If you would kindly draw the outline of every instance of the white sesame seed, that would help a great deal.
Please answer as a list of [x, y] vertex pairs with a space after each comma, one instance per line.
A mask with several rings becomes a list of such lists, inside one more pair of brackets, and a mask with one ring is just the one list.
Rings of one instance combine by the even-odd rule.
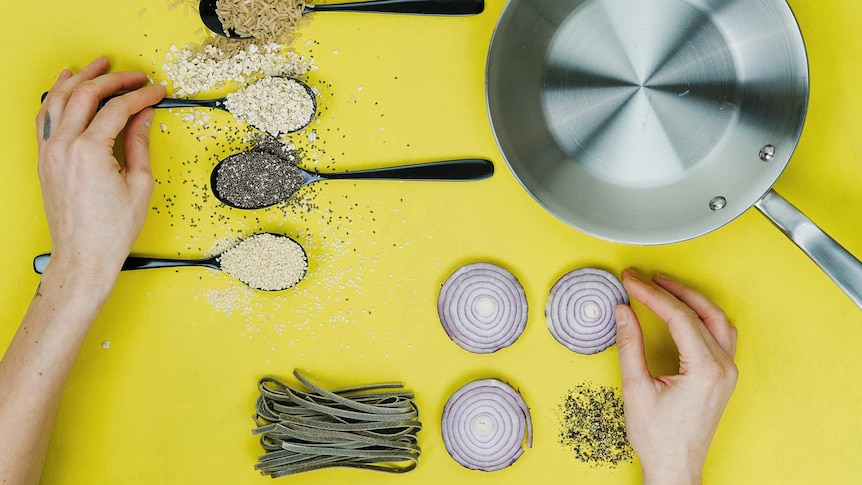
[[285, 289], [295, 285], [304, 277], [308, 267], [305, 253], [301, 246], [290, 238], [264, 233], [247, 238], [223, 254], [220, 258], [222, 269], [243, 282], [254, 288], [273, 291]]

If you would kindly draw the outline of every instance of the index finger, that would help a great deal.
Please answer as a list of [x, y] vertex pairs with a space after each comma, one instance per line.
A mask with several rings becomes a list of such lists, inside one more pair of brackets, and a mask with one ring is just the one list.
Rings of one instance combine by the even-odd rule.
[[97, 114], [84, 133], [99, 139], [115, 139], [127, 124], [130, 117], [144, 109], [157, 103], [165, 97], [165, 86], [157, 85], [144, 87], [117, 97], [110, 100]]
[[62, 131], [73, 136], [84, 132], [93, 119], [101, 101], [121, 91], [140, 88], [148, 80], [143, 72], [116, 72], [99, 76], [76, 86], [73, 91], [66, 106], [62, 121]]
[[676, 344], [681, 356], [690, 356], [703, 355], [714, 351], [711, 347], [717, 345], [714, 340], [710, 346], [710, 341], [705, 336], [706, 329], [697, 314], [693, 310], [667, 291], [630, 269], [623, 271], [622, 283], [630, 296], [641, 302], [667, 323], [671, 336]]
[[723, 310], [699, 292], [669, 278], [661, 274], [655, 274], [653, 279], [656, 283], [693, 309], [699, 316], [710, 333], [716, 340], [722, 348], [732, 359], [735, 355], [737, 334], [734, 327], [729, 321]]

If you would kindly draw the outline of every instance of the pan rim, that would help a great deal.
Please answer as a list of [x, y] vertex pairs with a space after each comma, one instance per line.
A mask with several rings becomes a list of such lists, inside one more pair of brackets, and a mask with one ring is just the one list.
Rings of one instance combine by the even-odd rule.
[[[486, 110], [495, 143], [501, 156], [519, 184], [536, 203], [553, 216], [568, 225], [588, 235], [611, 242], [636, 246], [655, 246], [689, 241], [705, 235], [722, 228], [737, 219], [756, 205], [758, 201], [771, 192], [795, 154], [803, 135], [808, 113], [811, 89], [810, 66], [806, 42], [798, 18], [792, 8], [786, 0], [761, 0], [786, 10], [792, 22], [788, 22], [787, 30], [801, 47], [794, 55], [798, 56], [801, 68], [797, 70], [801, 78], [800, 87], [804, 87], [799, 97], [795, 99], [800, 105], [797, 114], [798, 121], [788, 139], [786, 159], [773, 176], [764, 179], [763, 190], [752, 191], [757, 195], [749, 202], [747, 197], [745, 204], [740, 204], [741, 209], [737, 210], [728, 218], [701, 230], [694, 230], [678, 237], [667, 237], [667, 233], [660, 237], [626, 237], [612, 236], [584, 227], [565, 217], [538, 196], [528, 185], [520, 171], [509, 158], [513, 155], [506, 153], [501, 137], [500, 119], [495, 120], [492, 104], [492, 70], [496, 67], [492, 64], [495, 46], [499, 44], [501, 36], [501, 26], [507, 19], [513, 9], [528, 0], [508, 0], [500, 13], [493, 30], [486, 58], [485, 75], [484, 81]], [[796, 45], [791, 48], [796, 51]]]

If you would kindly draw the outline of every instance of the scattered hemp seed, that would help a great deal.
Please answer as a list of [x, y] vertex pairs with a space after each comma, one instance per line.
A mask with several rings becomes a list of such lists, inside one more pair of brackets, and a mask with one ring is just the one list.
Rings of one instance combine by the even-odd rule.
[[273, 136], [294, 132], [308, 125], [312, 120], [315, 114], [316, 106], [312, 95], [304, 85], [293, 79], [280, 77], [267, 77], [226, 96], [225, 107], [238, 118], [255, 127]]
[[246, 238], [220, 256], [221, 269], [253, 288], [270, 291], [277, 291], [286, 289], [295, 285], [305, 276], [308, 266], [306, 253], [301, 246], [290, 238], [267, 233], [263, 233]]
[[595, 467], [615, 467], [624, 462], [633, 462], [634, 452], [627, 438], [623, 402], [619, 391], [611, 387], [582, 384], [569, 391], [558, 408], [558, 414], [560, 425], [559, 443], [566, 448], [571, 449], [579, 460]]

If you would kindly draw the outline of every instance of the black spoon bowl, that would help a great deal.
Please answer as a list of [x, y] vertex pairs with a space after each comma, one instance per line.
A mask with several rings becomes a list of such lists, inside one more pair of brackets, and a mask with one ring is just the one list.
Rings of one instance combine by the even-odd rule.
[[[484, 0], [370, 0], [357, 2], [306, 5], [302, 11], [303, 15], [315, 12], [355, 12], [409, 14], [449, 16], [459, 16], [474, 15], [484, 12]], [[216, 13], [216, 7], [218, 0], [201, 0], [199, 6], [199, 12], [204, 25], [213, 32], [221, 36], [238, 39], [245, 38], [240, 36], [232, 29], [225, 30]]]
[[[230, 112], [225, 103], [227, 97], [222, 97], [205, 100], [165, 98], [152, 106], [155, 109], [186, 108], [203, 108], [218, 109], [223, 111]], [[313, 107], [312, 114], [307, 122], [301, 126], [284, 134], [294, 133], [305, 128], [313, 121], [317, 114], [318, 107], [317, 100], [317, 96], [311, 87], [304, 82], [295, 78], [284, 76], [273, 76], [292, 80], [299, 84], [304, 88], [311, 98]], [[121, 96], [123, 93], [108, 97], [100, 101], [98, 109], [102, 109], [111, 99]], [[44, 92], [40, 98], [43, 103], [48, 93]]]
[[[241, 207], [224, 195], [219, 186], [218, 174], [222, 165], [231, 162], [238, 154], [234, 154], [220, 161], [214, 168], [211, 174], [210, 185], [213, 193], [218, 200], [231, 207], [239, 209], [253, 210], [266, 208], [287, 200], [301, 188], [316, 182], [330, 180], [361, 180], [435, 181], [439, 182], [456, 181], [472, 181], [490, 178], [494, 172], [494, 166], [491, 161], [479, 159], [466, 159], [443, 161], [346, 172], [323, 173], [308, 171], [298, 167], [293, 167], [302, 175], [303, 181], [300, 187], [290, 193], [286, 198], [261, 205], [246, 207]], [[286, 181], [271, 180], [267, 183], [286, 183]]]
[[[127, 257], [121, 269], [123, 271], [160, 268], [193, 267], [202, 267], [222, 271], [221, 258], [224, 253], [208, 258], [188, 260], [180, 259], [158, 258], [131, 256]], [[50, 261], [51, 255], [49, 252], [35, 257], [33, 263], [34, 271], [38, 274], [43, 274]], [[304, 248], [296, 241], [285, 235], [281, 234], [267, 233], [273, 236], [288, 239], [295, 243], [302, 251], [303, 257], [306, 263], [304, 272], [297, 282], [296, 285], [306, 276], [308, 269], [308, 255]], [[239, 280], [255, 289], [263, 291], [281, 291], [289, 288], [295, 285], [277, 290], [271, 290], [253, 287], [244, 281]]]

